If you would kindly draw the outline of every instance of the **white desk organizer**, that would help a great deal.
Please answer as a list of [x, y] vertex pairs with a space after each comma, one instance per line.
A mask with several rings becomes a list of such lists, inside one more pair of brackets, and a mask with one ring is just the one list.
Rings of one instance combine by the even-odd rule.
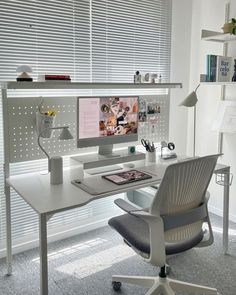
[[155, 163], [156, 161], [156, 151], [152, 152], [147, 151], [146, 154], [146, 162], [149, 163]]
[[[38, 112], [36, 112], [36, 130], [37, 134], [39, 134], [45, 129], [49, 128], [54, 127], [55, 123], [55, 116], [51, 116]], [[42, 138], [49, 138], [52, 136], [53, 130], [45, 130], [41, 135]]]

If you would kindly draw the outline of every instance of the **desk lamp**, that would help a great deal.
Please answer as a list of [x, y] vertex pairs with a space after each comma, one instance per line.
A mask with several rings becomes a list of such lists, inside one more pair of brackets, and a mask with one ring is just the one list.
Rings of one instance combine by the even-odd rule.
[[41, 135], [46, 131], [51, 130], [61, 129], [62, 131], [59, 137], [57, 138], [60, 140], [66, 140], [73, 139], [73, 137], [69, 130], [69, 126], [62, 126], [58, 127], [52, 127], [46, 128], [39, 133], [38, 138], [38, 144], [40, 148], [48, 158], [48, 172], [50, 172], [50, 183], [53, 184], [59, 184], [63, 183], [63, 166], [62, 157], [58, 156], [54, 156], [50, 158], [49, 154], [46, 151], [42, 146], [40, 142]]
[[196, 93], [197, 89], [199, 88], [200, 84], [199, 84], [194, 91], [189, 94], [179, 105], [180, 106], [190, 107], [194, 107], [194, 129], [193, 146], [193, 156], [195, 156], [195, 151], [196, 133], [196, 106], [198, 99]]

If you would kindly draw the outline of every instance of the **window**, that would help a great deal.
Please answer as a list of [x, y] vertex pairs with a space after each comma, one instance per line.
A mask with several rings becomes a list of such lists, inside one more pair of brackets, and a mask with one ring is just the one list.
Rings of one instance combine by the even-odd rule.
[[[95, 81], [132, 82], [134, 73], [137, 69], [142, 72], [156, 72], [162, 75], [163, 81], [169, 81], [171, 40], [171, 0], [81, 0], [29, 0], [25, 1], [17, 0], [1, 0], [0, 5], [1, 24], [0, 29], [0, 81], [16, 80], [16, 66], [23, 64], [29, 64], [33, 70], [32, 76], [36, 82], [39, 74], [52, 73], [61, 73], [70, 74], [73, 81]], [[88, 221], [93, 222], [100, 216], [101, 220], [108, 217], [107, 212], [114, 210], [112, 198], [92, 203], [85, 207], [55, 215], [49, 222], [49, 229], [59, 231], [63, 227], [79, 224], [85, 225]], [[13, 192], [12, 203], [13, 239], [20, 239], [24, 242], [30, 240], [37, 229], [37, 215], [24, 202]], [[3, 173], [1, 173], [0, 186], [0, 250], [4, 247], [5, 231], [5, 198], [3, 192]], [[37, 169], [38, 162], [26, 162], [13, 165], [13, 172], [32, 171]], [[3, 144], [0, 140], [0, 160], [3, 164]], [[43, 160], [42, 165], [47, 164]]]

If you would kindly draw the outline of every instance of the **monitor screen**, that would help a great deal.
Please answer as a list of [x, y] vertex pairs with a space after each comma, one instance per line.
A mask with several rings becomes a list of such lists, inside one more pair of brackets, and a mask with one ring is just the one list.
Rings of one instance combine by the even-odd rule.
[[78, 97], [77, 102], [77, 146], [80, 147], [107, 145], [115, 143], [120, 143], [134, 141], [138, 140], [138, 96], [114, 96], [110, 97]]

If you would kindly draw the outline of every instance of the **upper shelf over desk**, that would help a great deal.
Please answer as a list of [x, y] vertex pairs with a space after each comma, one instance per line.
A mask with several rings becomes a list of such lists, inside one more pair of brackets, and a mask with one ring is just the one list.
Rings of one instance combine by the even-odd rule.
[[163, 88], [167, 89], [174, 88], [182, 88], [182, 83], [139, 83], [141, 84], [128, 83], [98, 82], [78, 82], [50, 81], [45, 82], [2, 82], [2, 89], [144, 89]]
[[202, 40], [217, 42], [221, 43], [230, 42], [236, 41], [236, 35], [229, 34], [226, 34], [219, 32], [207, 30], [202, 30], [202, 34], [201, 36]]
[[232, 86], [236, 86], [236, 82], [199, 82], [203, 85], [210, 85], [214, 86], [218, 85], [222, 86], [225, 85]]

